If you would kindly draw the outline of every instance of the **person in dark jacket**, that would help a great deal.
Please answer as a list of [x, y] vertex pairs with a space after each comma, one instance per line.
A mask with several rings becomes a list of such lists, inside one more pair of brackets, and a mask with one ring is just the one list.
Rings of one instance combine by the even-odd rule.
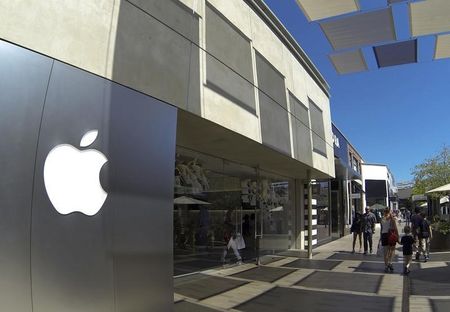
[[352, 222], [351, 231], [353, 234], [352, 254], [353, 253], [355, 253], [355, 248], [357, 237], [359, 240], [359, 252], [361, 252], [362, 244], [362, 219], [361, 214], [362, 213], [356, 212]]

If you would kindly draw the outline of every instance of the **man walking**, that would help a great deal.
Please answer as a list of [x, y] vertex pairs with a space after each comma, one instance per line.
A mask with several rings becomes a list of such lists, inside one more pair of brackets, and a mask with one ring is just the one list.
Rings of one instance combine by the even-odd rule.
[[418, 260], [420, 259], [420, 254], [422, 250], [423, 253], [423, 239], [420, 234], [421, 229], [422, 227], [423, 219], [420, 213], [421, 213], [421, 209], [417, 206], [415, 209], [415, 214], [411, 216], [411, 226], [412, 234], [415, 240], [415, 244], [414, 249], [416, 253], [415, 255], [415, 259]]
[[373, 245], [372, 236], [375, 232], [375, 227], [376, 219], [375, 215], [371, 212], [369, 207], [366, 207], [362, 219], [362, 228], [363, 232], [364, 248], [364, 254], [366, 255], [369, 249], [371, 254], [373, 251], [372, 247]]

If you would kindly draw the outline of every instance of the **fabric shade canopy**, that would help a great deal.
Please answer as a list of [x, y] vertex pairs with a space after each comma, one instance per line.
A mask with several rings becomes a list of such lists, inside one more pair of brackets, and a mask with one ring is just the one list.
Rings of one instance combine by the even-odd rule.
[[398, 65], [413, 63], [417, 63], [417, 40], [410, 40], [408, 41], [395, 43], [374, 47], [374, 51], [379, 68]]
[[358, 0], [296, 0], [299, 6], [309, 21], [313, 21], [330, 17], [341, 15], [347, 13], [358, 11], [359, 7]]
[[396, 36], [394, 27], [392, 11], [391, 8], [384, 9], [355, 15], [321, 23], [320, 26], [328, 39], [334, 50], [338, 50], [358, 47], [396, 40]]
[[431, 190], [425, 193], [441, 192], [450, 192], [450, 183], [445, 185], [444, 185], [437, 188]]
[[329, 55], [330, 59], [334, 66], [336, 70], [339, 74], [346, 74], [350, 73], [366, 71], [368, 68], [364, 59], [361, 49], [356, 49], [358, 50]]
[[450, 32], [450, 0], [427, 0], [419, 2], [410, 3], [411, 29], [411, 33], [413, 37], [437, 33]]
[[450, 56], [450, 34], [445, 34], [447, 35], [438, 35], [436, 39], [436, 47], [435, 52], [434, 59], [438, 59], [449, 58]]

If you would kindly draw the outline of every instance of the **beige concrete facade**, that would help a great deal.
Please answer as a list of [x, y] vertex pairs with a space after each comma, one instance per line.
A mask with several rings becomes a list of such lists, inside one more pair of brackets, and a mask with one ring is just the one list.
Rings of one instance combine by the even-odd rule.
[[[290, 139], [290, 157], [295, 158], [292, 128], [292, 108], [289, 102], [289, 91], [308, 108], [310, 99], [322, 110], [326, 148], [326, 156], [311, 151], [313, 168], [323, 176], [334, 177], [334, 160], [329, 97], [326, 91], [328, 87], [315, 68], [311, 69], [310, 60], [302, 60], [301, 52], [294, 55], [293, 50], [281, 36], [286, 30], [275, 31], [269, 20], [263, 18], [246, 1], [238, 0], [127, 0], [88, 0], [84, 1], [70, 0], [59, 1], [55, 0], [42, 1], [28, 0], [12, 1], [0, 0], [0, 38], [60, 60], [160, 99], [168, 103], [212, 121], [250, 139], [264, 144], [263, 126], [255, 54], [259, 53], [283, 78], [286, 96], [286, 107], [278, 107], [277, 111], [288, 116], [289, 125], [279, 124], [271, 129], [274, 133], [288, 130]], [[208, 5], [213, 7], [235, 32], [242, 42], [248, 41], [251, 55], [253, 81], [216, 55], [210, 55], [207, 49], [205, 11]], [[231, 81], [230, 75], [237, 75], [253, 89], [249, 103], [254, 103], [254, 110], [238, 105], [233, 97], [227, 97], [208, 85], [206, 74], [207, 56], [212, 56], [232, 73], [223, 79]], [[252, 0], [260, 6], [264, 6], [263, 2]], [[311, 76], [311, 70], [315, 72], [316, 77]]]

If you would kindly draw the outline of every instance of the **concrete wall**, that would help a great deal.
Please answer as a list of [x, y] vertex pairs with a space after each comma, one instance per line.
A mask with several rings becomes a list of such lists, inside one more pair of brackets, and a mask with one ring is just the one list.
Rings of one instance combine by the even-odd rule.
[[[260, 16], [242, 0], [120, 0], [91, 0], [83, 1], [67, 0], [62, 3], [56, 0], [42, 1], [27, 0], [17, 1], [0, 0], [0, 38], [42, 53], [125, 85], [208, 119], [247, 137], [276, 149], [330, 176], [334, 176], [334, 162], [329, 98], [300, 62]], [[309, 98], [323, 111], [326, 156], [311, 151], [311, 131], [295, 118], [294, 104], [290, 102], [289, 92], [309, 109]], [[258, 58], [265, 60], [276, 75], [272, 74], [258, 65]], [[267, 87], [276, 79], [278, 88]]]

